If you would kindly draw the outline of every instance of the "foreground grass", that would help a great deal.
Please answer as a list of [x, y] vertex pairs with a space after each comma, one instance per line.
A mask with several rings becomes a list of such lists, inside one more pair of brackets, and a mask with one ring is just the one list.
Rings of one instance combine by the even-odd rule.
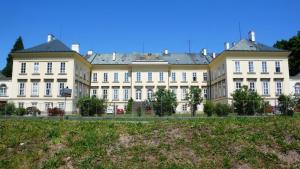
[[112, 120], [92, 121], [30, 119], [14, 120], [16, 119], [0, 120], [0, 168], [240, 168], [300, 168], [300, 115], [293, 117], [272, 117], [250, 118], [245, 117], [239, 118], [213, 118], [189, 120], [154, 120], [144, 123], [117, 122]]

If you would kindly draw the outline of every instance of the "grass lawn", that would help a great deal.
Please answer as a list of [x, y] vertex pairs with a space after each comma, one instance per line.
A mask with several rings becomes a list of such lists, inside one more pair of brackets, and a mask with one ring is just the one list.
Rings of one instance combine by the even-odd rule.
[[240, 168], [300, 168], [300, 115], [296, 113], [295, 117], [282, 117], [278, 116], [262, 117], [239, 117], [217, 118], [199, 118], [192, 120], [153, 120], [145, 122], [138, 122], [133, 123], [124, 121], [121, 123], [117, 120], [58, 120], [36, 119], [0, 119], [0, 168], [100, 168]]

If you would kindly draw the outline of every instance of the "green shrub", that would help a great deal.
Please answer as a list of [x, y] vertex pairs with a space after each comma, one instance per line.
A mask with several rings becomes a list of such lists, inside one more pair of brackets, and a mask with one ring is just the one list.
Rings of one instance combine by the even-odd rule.
[[15, 109], [15, 104], [13, 103], [8, 103], [5, 105], [4, 112], [3, 111], [4, 115], [6, 114], [7, 115], [11, 115], [15, 114], [16, 108]]
[[160, 89], [154, 94], [154, 99], [152, 100], [153, 106], [153, 108], [155, 112], [155, 114], [159, 116], [170, 115], [174, 114], [176, 109], [177, 105], [176, 95], [172, 92], [170, 90]]
[[27, 107], [26, 110], [26, 114], [29, 115], [33, 115], [34, 116], [42, 114], [41, 113], [41, 112], [38, 108], [34, 107]]
[[23, 108], [17, 108], [15, 111], [15, 115], [22, 116], [26, 114], [26, 110]]
[[215, 113], [219, 116], [226, 116], [230, 113], [232, 112], [231, 108], [228, 104], [218, 103], [215, 105]]
[[297, 103], [296, 99], [292, 98], [293, 97], [289, 95], [285, 95], [283, 94], [279, 96], [278, 99], [279, 104], [278, 105], [280, 112], [284, 115], [293, 116], [294, 112], [294, 108]]
[[139, 118], [142, 114], [142, 109], [143, 108], [139, 107], [137, 109], [137, 116], [139, 116]]
[[213, 109], [215, 108], [213, 102], [209, 101], [206, 101], [205, 105], [204, 103], [204, 113], [208, 116], [212, 116], [215, 110]]
[[96, 98], [98, 97], [93, 97], [85, 96], [80, 98], [77, 103], [77, 108], [78, 106], [80, 110], [80, 114], [83, 116], [94, 116], [95, 114], [97, 115], [101, 115], [105, 113], [106, 107], [105, 100], [101, 99]]
[[132, 97], [128, 100], [126, 111], [125, 109], [126, 112], [124, 113], [128, 114], [132, 113], [133, 100]]

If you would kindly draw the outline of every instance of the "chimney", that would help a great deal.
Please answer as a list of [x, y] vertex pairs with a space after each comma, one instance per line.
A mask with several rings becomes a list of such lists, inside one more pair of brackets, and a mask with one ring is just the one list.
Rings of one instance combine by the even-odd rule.
[[255, 32], [253, 31], [249, 31], [248, 36], [249, 36], [249, 40], [253, 42], [255, 42]]
[[165, 49], [163, 54], [166, 55], [170, 54], [169, 53], [168, 49]]
[[113, 52], [112, 59], [114, 62], [116, 59], [116, 52]]
[[214, 51], [212, 54], [213, 59], [214, 58], [216, 57], [216, 53]]
[[206, 56], [207, 54], [207, 50], [208, 49], [204, 48], [202, 50], [202, 55]]
[[47, 42], [50, 42], [54, 40], [55, 39], [54, 35], [50, 34], [48, 34], [47, 38]]
[[72, 43], [71, 49], [76, 52], [79, 53], [80, 52], [79, 47], [80, 47], [78, 43], [74, 43], [73, 45]]
[[230, 46], [229, 42], [225, 42], [224, 46], [225, 50], [227, 50], [231, 47]]
[[92, 50], [88, 50], [87, 53], [88, 57], [89, 56], [93, 55], [93, 51]]

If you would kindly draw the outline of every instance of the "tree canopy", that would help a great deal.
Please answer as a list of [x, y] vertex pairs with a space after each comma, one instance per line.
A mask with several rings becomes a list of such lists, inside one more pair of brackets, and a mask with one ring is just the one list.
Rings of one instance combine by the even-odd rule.
[[13, 60], [11, 53], [15, 52], [15, 51], [24, 49], [23, 40], [22, 42], [22, 38], [20, 35], [16, 41], [13, 47], [7, 57], [7, 62], [5, 67], [3, 68], [2, 73], [4, 75], [7, 77], [11, 77], [12, 76]]
[[298, 34], [292, 37], [288, 40], [283, 40], [277, 41], [274, 45], [274, 47], [285, 50], [291, 51], [291, 53], [289, 56], [289, 72], [291, 76], [293, 76], [300, 72], [300, 31], [298, 31]]
[[200, 105], [203, 100], [201, 94], [201, 89], [198, 87], [191, 87], [188, 95], [189, 104], [191, 109], [191, 112], [192, 116], [195, 116], [195, 114], [197, 110], [197, 106]]
[[152, 101], [154, 110], [156, 115], [161, 116], [167, 115], [171, 115], [176, 112], [177, 103], [175, 94], [170, 91], [171, 90], [160, 89], [155, 93], [154, 98]]

